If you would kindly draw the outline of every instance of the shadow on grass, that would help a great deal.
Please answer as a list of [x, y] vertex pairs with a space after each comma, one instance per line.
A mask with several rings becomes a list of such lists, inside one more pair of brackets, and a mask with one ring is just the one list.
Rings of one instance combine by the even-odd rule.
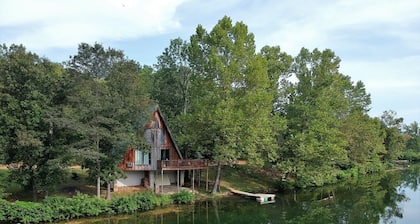
[[[89, 182], [87, 172], [79, 167], [71, 167], [67, 169], [68, 173], [65, 182], [59, 185], [52, 189], [48, 192], [42, 191], [38, 192], [38, 198], [41, 199], [45, 198], [47, 196], [57, 196], [72, 197], [78, 192], [86, 194], [93, 195], [96, 193], [96, 186]], [[0, 171], [0, 180], [1, 186], [0, 186], [3, 190], [3, 198], [9, 201], [33, 201], [33, 196], [31, 190], [26, 190], [19, 184], [8, 181], [9, 171], [7, 168], [2, 168]]]

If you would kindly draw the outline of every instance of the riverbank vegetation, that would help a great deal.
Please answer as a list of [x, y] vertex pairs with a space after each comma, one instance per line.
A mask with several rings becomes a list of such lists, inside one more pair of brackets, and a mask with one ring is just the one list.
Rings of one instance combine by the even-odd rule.
[[183, 191], [170, 195], [156, 195], [150, 191], [146, 192], [135, 193], [131, 195], [116, 197], [111, 200], [90, 196], [86, 194], [79, 193], [72, 197], [62, 197], [60, 196], [48, 197], [40, 202], [15, 201], [13, 203], [0, 198], [0, 222], [17, 223], [33, 223], [59, 221], [86, 217], [125, 214], [131, 214], [135, 212], [149, 210], [166, 205], [175, 203], [180, 204], [187, 204], [192, 202], [195, 196], [190, 192]]
[[[92, 44], [80, 43], [77, 54], [62, 63], [53, 62], [32, 52], [28, 52], [23, 45], [0, 46], [0, 163], [7, 164], [10, 171], [7, 181], [31, 193], [33, 201], [38, 201], [65, 181], [67, 174], [66, 168], [72, 165], [80, 165], [88, 171], [88, 177], [95, 180], [96, 195], [100, 197], [101, 185], [109, 186], [112, 181], [124, 175], [117, 166], [128, 147], [140, 147], [144, 143], [140, 132], [152, 105], [158, 104], [166, 118], [184, 158], [206, 158], [218, 165], [212, 192], [216, 192], [222, 176], [220, 167], [225, 164], [233, 164], [240, 159], [247, 160], [252, 169], [267, 169], [283, 188], [318, 186], [335, 182], [354, 176], [378, 172], [392, 167], [395, 160], [401, 159], [420, 160], [420, 133], [417, 121], [406, 125], [395, 111], [387, 110], [379, 117], [370, 117], [371, 98], [363, 82], [351, 80], [350, 74], [341, 74], [340, 69], [340, 58], [330, 49], [323, 50], [302, 48], [298, 55], [293, 56], [281, 50], [280, 46], [265, 46], [257, 51], [254, 36], [242, 22], [233, 23], [229, 17], [224, 17], [209, 31], [199, 25], [189, 40], [173, 39], [153, 66], [143, 65], [129, 58], [120, 50], [105, 47], [98, 43]], [[2, 180], [0, 194], [7, 187]], [[111, 199], [109, 189], [105, 197]]]

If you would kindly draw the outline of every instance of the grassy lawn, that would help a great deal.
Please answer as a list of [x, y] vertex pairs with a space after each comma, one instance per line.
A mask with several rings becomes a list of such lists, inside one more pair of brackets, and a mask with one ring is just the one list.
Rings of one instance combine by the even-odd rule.
[[[221, 187], [226, 186], [234, 188], [240, 190], [250, 192], [260, 192], [258, 193], [267, 192], [271, 192], [275, 191], [276, 187], [277, 178], [272, 178], [260, 169], [254, 169], [249, 166], [245, 165], [238, 165], [234, 167], [226, 166], [222, 166], [221, 179]], [[209, 170], [209, 181], [213, 181], [216, 173], [216, 169], [215, 167]]]
[[21, 194], [22, 188], [17, 184], [8, 182], [7, 177], [8, 179], [9, 174], [9, 170], [6, 168], [1, 168], [0, 171], [0, 185], [3, 190], [4, 195], [7, 197], [8, 197], [15, 194]]
[[[239, 190], [256, 193], [271, 192], [275, 191], [278, 178], [273, 178], [265, 171], [261, 169], [254, 169], [247, 165], [237, 165], [233, 167], [229, 166], [223, 166], [221, 176], [221, 189], [223, 193], [228, 191], [222, 187], [227, 186]], [[79, 167], [69, 167], [66, 181], [58, 186], [48, 194], [51, 196], [59, 196], [70, 197], [74, 195], [78, 192], [92, 195], [96, 195], [96, 184], [89, 181], [87, 172]], [[4, 193], [5, 198], [12, 201], [19, 200], [32, 200], [32, 195], [30, 191], [25, 191], [20, 185], [7, 182], [7, 177], [9, 173], [8, 169], [4, 168], [0, 168], [0, 184], [4, 186]], [[209, 191], [211, 191], [212, 185], [216, 172], [216, 167], [211, 167], [209, 170]], [[202, 172], [200, 191], [204, 193], [205, 191], [205, 179], [206, 172], [204, 169]], [[104, 196], [106, 190], [102, 189], [102, 195]], [[42, 198], [46, 195], [40, 194], [38, 198]], [[198, 191], [198, 186], [195, 187]]]
[[[53, 190], [48, 194], [51, 196], [61, 196], [70, 197], [74, 195], [78, 192], [93, 195], [96, 193], [96, 185], [89, 182], [87, 172], [79, 167], [68, 167], [68, 174], [65, 182], [59, 185]], [[32, 201], [32, 192], [23, 189], [19, 184], [13, 183], [8, 182], [7, 178], [9, 174], [9, 169], [2, 167], [0, 170], [0, 182], [3, 187], [4, 191], [4, 198], [11, 201], [19, 200], [24, 201]], [[38, 198], [43, 198], [46, 194], [40, 194]], [[78, 178], [74, 178], [75, 175]]]

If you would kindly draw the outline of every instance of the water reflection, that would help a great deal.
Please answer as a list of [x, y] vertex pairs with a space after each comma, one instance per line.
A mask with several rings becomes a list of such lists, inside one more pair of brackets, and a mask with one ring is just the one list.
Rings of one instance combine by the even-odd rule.
[[235, 196], [216, 200], [199, 202], [189, 206], [171, 207], [164, 210], [158, 210], [125, 217], [115, 217], [98, 221], [89, 220], [85, 223], [147, 223], [174, 224], [187, 223], [198, 224], [263, 223], [267, 224], [284, 223], [288, 224], [305, 223], [337, 223], [341, 224], [354, 223], [381, 223], [385, 224], [392, 223], [411, 223], [420, 221], [419, 209], [420, 205], [420, 194], [418, 190], [420, 178], [420, 166], [416, 165], [407, 170], [391, 172], [359, 179], [337, 185], [286, 193], [278, 195], [274, 204], [261, 205], [250, 199], [246, 199]]

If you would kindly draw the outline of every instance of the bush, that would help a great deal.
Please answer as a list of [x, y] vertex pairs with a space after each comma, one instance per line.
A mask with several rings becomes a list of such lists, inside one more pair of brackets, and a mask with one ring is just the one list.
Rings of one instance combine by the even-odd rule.
[[173, 201], [172, 196], [168, 195], [161, 195], [157, 197], [156, 196], [154, 202], [152, 203], [156, 206], [163, 206], [167, 205], [172, 204], [174, 203], [174, 199]]
[[50, 207], [43, 207], [41, 203], [32, 202], [16, 201], [16, 202], [8, 204], [9, 208], [7, 210], [7, 221], [15, 223], [31, 223], [46, 222], [50, 222], [53, 220], [52, 211]]
[[136, 211], [137, 211], [138, 207], [136, 201], [134, 197], [122, 196], [124, 197], [115, 197], [111, 202], [111, 209], [117, 214], [130, 214]]
[[181, 191], [172, 195], [172, 200], [173, 198], [174, 203], [179, 204], [189, 204], [194, 200], [194, 196], [191, 192], [183, 190], [184, 191]]
[[45, 199], [40, 203], [34, 202], [27, 202], [17, 201], [12, 203], [0, 198], [0, 223], [30, 223], [49, 222], [72, 219], [82, 217], [96, 216], [106, 214], [129, 214], [138, 211], [144, 211], [152, 209], [156, 206], [159, 206], [175, 202], [179, 204], [184, 204], [191, 203], [193, 199], [193, 193], [182, 191], [171, 196], [166, 195], [156, 196], [151, 192], [137, 193], [130, 196], [116, 197], [111, 201], [79, 193], [72, 198], [60, 197], [49, 197]]
[[52, 210], [54, 219], [59, 220], [66, 220], [74, 218], [94, 216], [99, 216], [97, 215], [112, 213], [112, 211], [109, 205], [109, 202], [105, 200], [100, 198], [94, 197], [84, 194], [79, 193], [72, 198], [58, 197], [48, 197], [42, 202], [46, 207], [50, 207]]
[[8, 219], [6, 215], [8, 214], [10, 208], [8, 207], [10, 207], [9, 202], [3, 199], [0, 199], [0, 223], [7, 221]]

